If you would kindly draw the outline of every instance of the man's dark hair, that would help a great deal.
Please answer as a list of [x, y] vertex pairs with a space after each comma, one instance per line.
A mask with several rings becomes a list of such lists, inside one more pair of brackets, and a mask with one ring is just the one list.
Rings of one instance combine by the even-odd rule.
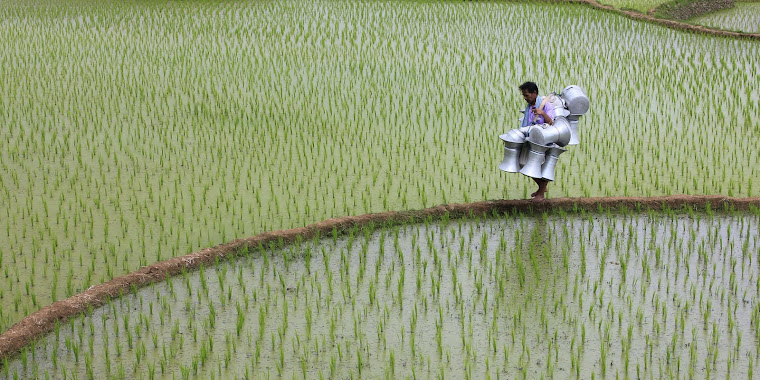
[[536, 83], [529, 81], [526, 82], [519, 86], [520, 91], [526, 91], [530, 93], [538, 93], [538, 87]]

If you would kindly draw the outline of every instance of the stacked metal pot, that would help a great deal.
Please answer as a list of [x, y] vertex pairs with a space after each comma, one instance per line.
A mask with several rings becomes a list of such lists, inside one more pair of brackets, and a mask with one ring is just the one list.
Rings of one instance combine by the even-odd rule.
[[553, 181], [555, 168], [560, 155], [568, 150], [563, 147], [570, 145], [575, 145], [579, 143], [577, 128], [579, 118], [588, 111], [590, 105], [589, 100], [581, 88], [575, 85], [567, 86], [560, 94], [549, 95], [548, 102], [554, 107], [555, 117], [552, 125], [544, 124], [538, 124], [511, 130], [499, 136], [504, 144], [504, 158], [499, 167], [503, 171], [515, 173], [519, 172], [529, 177], [540, 178]]

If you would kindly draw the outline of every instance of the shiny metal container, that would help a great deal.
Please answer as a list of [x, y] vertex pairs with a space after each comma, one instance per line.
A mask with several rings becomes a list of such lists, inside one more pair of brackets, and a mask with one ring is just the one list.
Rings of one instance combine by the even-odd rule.
[[571, 136], [570, 140], [567, 145], [578, 145], [580, 142], [577, 127], [578, 129], [578, 122], [577, 118], [573, 121], [571, 116], [571, 120], [569, 120], [570, 126]]
[[589, 99], [580, 87], [576, 85], [571, 85], [562, 90], [561, 95], [565, 102], [566, 107], [570, 112], [571, 115], [583, 115], [589, 110], [590, 106]]
[[506, 133], [499, 136], [499, 138], [503, 141], [505, 146], [514, 147], [525, 142], [526, 136], [525, 134], [521, 132], [517, 129], [512, 129]]
[[519, 161], [520, 156], [522, 149], [520, 148], [512, 148], [504, 147], [504, 157], [500, 165], [499, 164], [499, 169], [506, 172], [515, 173], [519, 172], [521, 168]]
[[500, 135], [500, 139], [504, 142], [504, 156], [499, 168], [502, 171], [514, 173], [519, 172], [521, 168], [520, 162], [520, 158], [525, 142], [525, 136], [515, 128], [504, 134]]
[[530, 149], [527, 142], [523, 144], [523, 148], [520, 155], [519, 159], [519, 163], [521, 167], [526, 164]]
[[554, 143], [561, 146], [567, 145], [571, 139], [572, 134], [569, 121], [564, 117], [557, 117], [554, 121], [554, 125], [542, 124], [534, 126], [531, 129], [529, 133], [529, 140], [542, 145], [548, 145]]
[[529, 150], [525, 164], [520, 171], [524, 175], [535, 178], [542, 178], [542, 169], [545, 159], [545, 153], [549, 147], [548, 146], [536, 143], [528, 139]]
[[550, 181], [554, 181], [555, 175], [555, 171], [556, 165], [558, 161], [559, 155], [567, 151], [567, 150], [553, 143], [547, 150], [545, 156], [545, 161], [542, 167], [541, 173], [541, 177], [545, 179]]

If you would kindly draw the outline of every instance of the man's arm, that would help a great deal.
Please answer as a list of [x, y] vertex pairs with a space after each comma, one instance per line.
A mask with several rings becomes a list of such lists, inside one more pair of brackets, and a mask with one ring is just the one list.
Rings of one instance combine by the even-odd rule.
[[549, 125], [553, 125], [553, 122], [555, 115], [553, 107], [550, 103], [546, 103], [543, 108], [544, 109], [538, 109], [534, 110], [535, 114], [543, 117], [545, 123]]
[[555, 117], [554, 107], [551, 103], [547, 103], [544, 108], [545, 108], [545, 112], [547, 116], [545, 119], [548, 120], [546, 124], [553, 125], [553, 121]]

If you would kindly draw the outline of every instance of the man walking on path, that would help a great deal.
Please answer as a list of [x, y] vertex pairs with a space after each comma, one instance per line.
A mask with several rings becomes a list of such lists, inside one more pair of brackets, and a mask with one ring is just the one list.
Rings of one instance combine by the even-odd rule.
[[[543, 97], [538, 95], [538, 87], [536, 83], [529, 81], [519, 86], [521, 92], [523, 97], [527, 103], [524, 113], [523, 119], [520, 127], [529, 127], [533, 125], [542, 124], [552, 125], [555, 117], [553, 106], [547, 102], [543, 103]], [[547, 186], [549, 181], [541, 178], [533, 178], [538, 186], [538, 190], [530, 195], [534, 200], [541, 200], [545, 199], [545, 194], [547, 190]]]

